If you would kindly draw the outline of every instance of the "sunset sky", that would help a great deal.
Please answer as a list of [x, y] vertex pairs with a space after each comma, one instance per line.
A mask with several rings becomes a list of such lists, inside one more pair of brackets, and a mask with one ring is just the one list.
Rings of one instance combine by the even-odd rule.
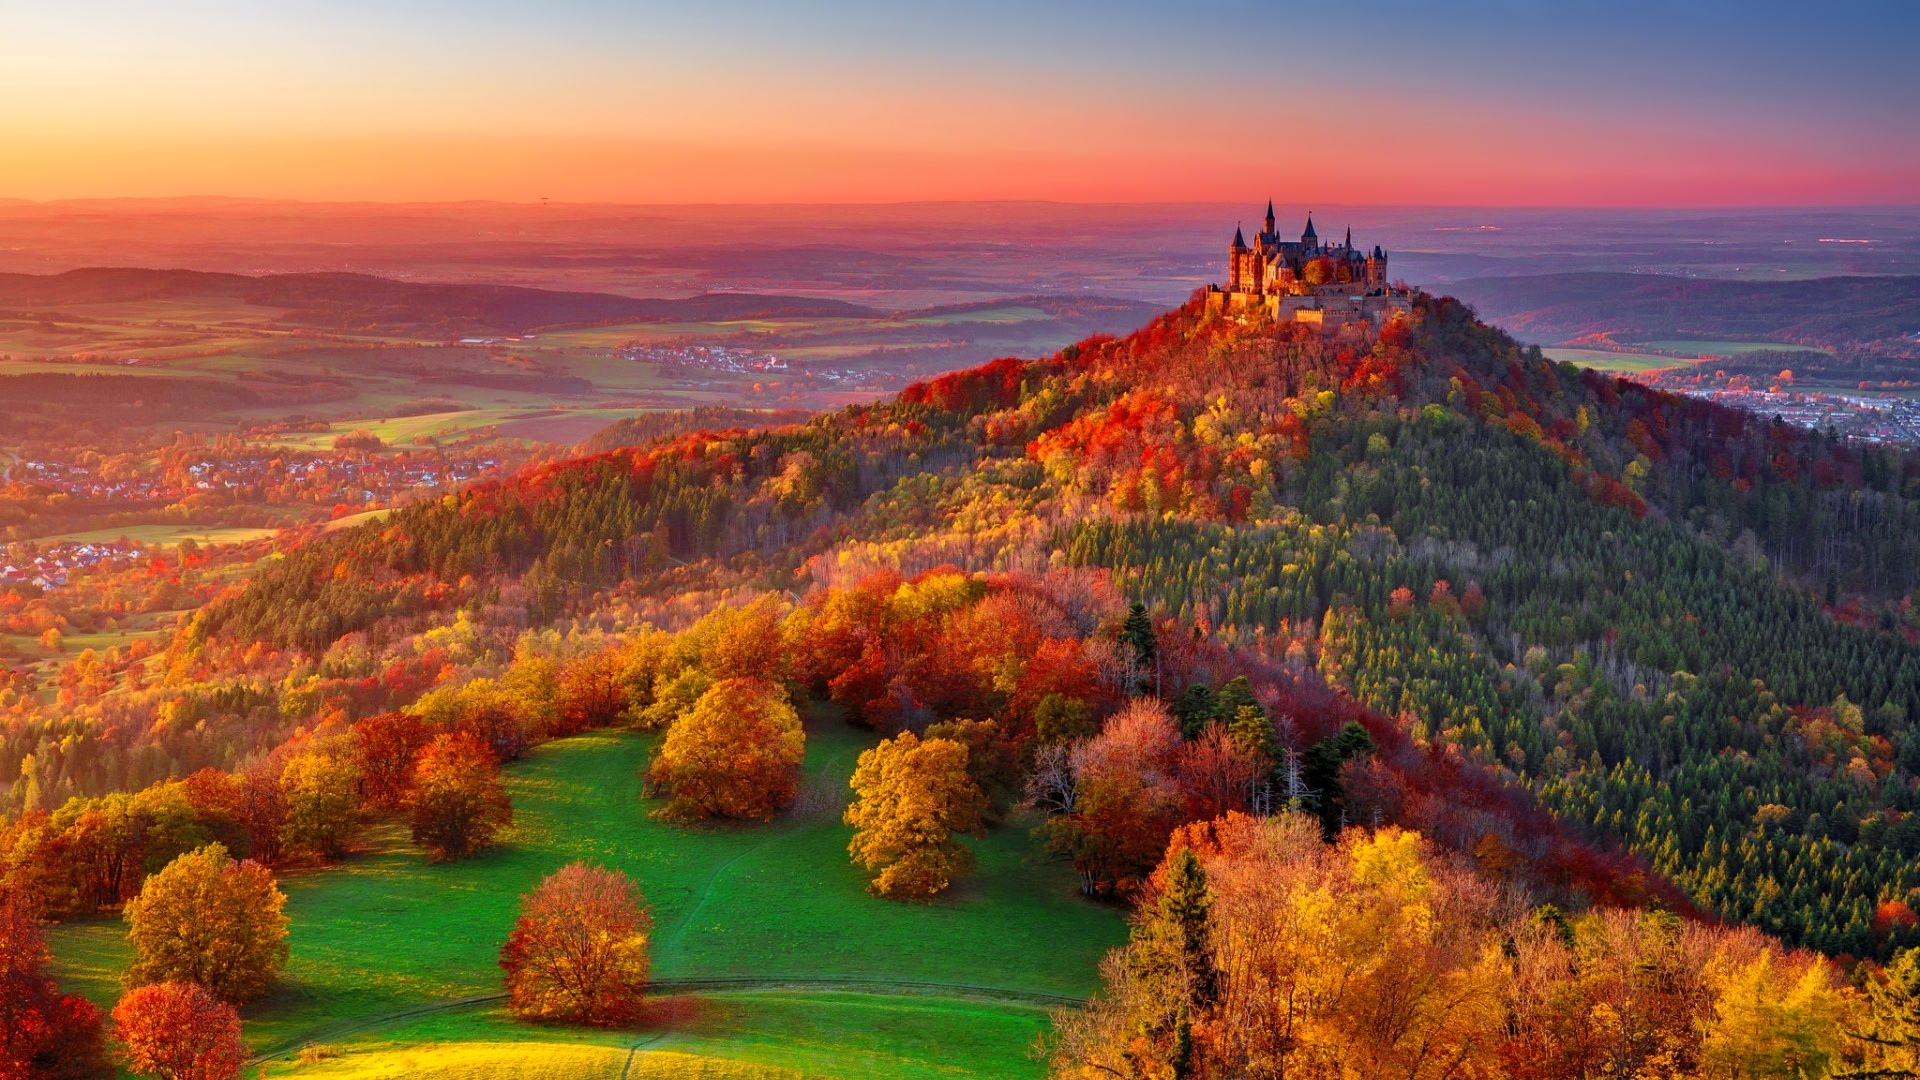
[[1289, 201], [1445, 205], [1920, 204], [1920, 3], [1528, 0], [1203, 3], [1074, 0], [1040, 3], [735, 2], [597, 3], [578, 0], [277, 0], [273, 3], [0, 0], [0, 198], [217, 195], [311, 199], [674, 202], [830, 202], [977, 199], [1202, 201], [1279, 196]]

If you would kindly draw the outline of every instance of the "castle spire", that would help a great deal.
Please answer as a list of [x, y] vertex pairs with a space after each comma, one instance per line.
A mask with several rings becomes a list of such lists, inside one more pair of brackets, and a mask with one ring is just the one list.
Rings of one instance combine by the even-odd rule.
[[1236, 251], [1243, 251], [1247, 250], [1242, 231], [1240, 226], [1236, 225], [1236, 232], [1232, 243], [1231, 250]]
[[1349, 251], [1353, 247], [1352, 243], [1351, 226], [1349, 225], [1346, 230], [1345, 246]]
[[1272, 236], [1275, 231], [1275, 214], [1273, 202], [1270, 197], [1267, 207], [1264, 221], [1265, 227], [1265, 234]]
[[1305, 229], [1302, 235], [1302, 242], [1308, 246], [1316, 246], [1318, 237], [1313, 223], [1311, 211], [1307, 220]]

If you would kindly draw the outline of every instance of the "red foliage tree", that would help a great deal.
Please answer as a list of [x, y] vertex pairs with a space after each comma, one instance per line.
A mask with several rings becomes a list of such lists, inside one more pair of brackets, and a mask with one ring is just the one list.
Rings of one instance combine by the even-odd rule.
[[417, 757], [431, 735], [421, 718], [402, 712], [389, 712], [359, 720], [352, 728], [352, 757], [360, 772], [362, 797], [370, 806], [387, 811], [398, 810], [406, 801], [411, 789]]
[[135, 1073], [172, 1080], [233, 1080], [247, 1057], [239, 1016], [233, 1007], [200, 986], [184, 983], [158, 983], [134, 989], [124, 996], [113, 1011], [115, 1036], [124, 1045], [127, 1067]]
[[638, 1015], [648, 976], [648, 939], [653, 921], [637, 888], [621, 873], [575, 861], [552, 874], [522, 900], [522, 912], [499, 958], [505, 974], [510, 1008], [519, 1018], [539, 1021], [614, 1026], [631, 1022]]
[[44, 971], [51, 957], [39, 917], [27, 897], [14, 890], [0, 891], [0, 1080], [80, 1080], [113, 1075], [104, 1051], [102, 1019], [98, 1010], [82, 996], [61, 994], [54, 979]]

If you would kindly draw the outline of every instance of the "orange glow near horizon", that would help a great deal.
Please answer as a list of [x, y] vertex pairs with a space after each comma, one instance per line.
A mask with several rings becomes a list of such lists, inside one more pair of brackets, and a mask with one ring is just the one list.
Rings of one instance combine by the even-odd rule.
[[[1920, 203], [1920, 139], [1885, 127], [1880, 95], [1841, 113], [1819, 102], [1754, 103], [1647, 89], [1658, 68], [1599, 74], [1577, 91], [1534, 73], [1492, 82], [1457, 42], [1448, 50], [1410, 40], [1362, 80], [1341, 60], [1300, 86], [1221, 71], [1199, 50], [1214, 43], [1129, 4], [1102, 49], [1080, 47], [1083, 30], [996, 10], [1007, 34], [943, 52], [940, 34], [964, 36], [964, 25], [920, 27], [914, 14], [872, 30], [875, 14], [818, 27], [770, 4], [759, 15], [788, 22], [746, 37], [668, 5], [636, 15], [582, 0], [487, 21], [426, 2], [396, 3], [405, 16], [289, 2], [291, 15], [190, 3], [180, 19], [107, 0], [73, 0], [115, 16], [95, 23], [44, 12], [0, 11], [0, 199], [204, 196], [399, 202], [815, 203], [1033, 199], [1084, 202], [1205, 202], [1276, 193], [1293, 202], [1486, 206], [1696, 206]], [[1058, 32], [1069, 47], [1049, 50], [1044, 34]]]

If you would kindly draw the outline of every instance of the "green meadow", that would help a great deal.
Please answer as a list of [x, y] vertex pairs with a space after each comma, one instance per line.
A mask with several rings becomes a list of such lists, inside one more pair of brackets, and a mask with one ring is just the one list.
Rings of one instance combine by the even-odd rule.
[[1577, 348], [1546, 348], [1541, 351], [1551, 360], [1597, 370], [1618, 373], [1634, 373], [1681, 366], [1690, 362], [1672, 357], [1641, 353], [1629, 353]]
[[[290, 962], [280, 989], [244, 1012], [249, 1043], [262, 1055], [321, 1043], [337, 1056], [275, 1059], [273, 1075], [593, 1076], [602, 1056], [618, 1076], [631, 1046], [645, 1039], [649, 1055], [680, 1055], [736, 1071], [695, 1071], [684, 1061], [659, 1076], [1034, 1076], [1025, 1051], [1044, 1023], [1043, 1005], [996, 992], [1082, 997], [1093, 989], [1099, 957], [1125, 936], [1119, 911], [1082, 901], [1066, 868], [1038, 861], [1025, 827], [1014, 823], [978, 844], [979, 871], [932, 904], [902, 904], [872, 898], [845, 853], [848, 830], [839, 820], [855, 758], [873, 739], [832, 720], [810, 725], [806, 785], [796, 811], [769, 825], [687, 829], [650, 820], [638, 789], [650, 737], [604, 731], [548, 744], [508, 771], [517, 822], [508, 844], [479, 860], [430, 866], [395, 822], [371, 830], [366, 849], [340, 866], [283, 877], [292, 926]], [[633, 876], [653, 908], [655, 979], [730, 977], [762, 980], [744, 992], [705, 992], [659, 1002], [656, 1021], [640, 1031], [589, 1034], [519, 1026], [485, 1003], [411, 1018], [400, 1014], [498, 992], [497, 950], [515, 919], [518, 897], [546, 874], [575, 858], [618, 868]], [[129, 954], [118, 922], [61, 925], [53, 931], [57, 960], [66, 985], [110, 1008]], [[430, 1049], [445, 1071], [403, 1064]], [[881, 983], [855, 993], [834, 979]]]

